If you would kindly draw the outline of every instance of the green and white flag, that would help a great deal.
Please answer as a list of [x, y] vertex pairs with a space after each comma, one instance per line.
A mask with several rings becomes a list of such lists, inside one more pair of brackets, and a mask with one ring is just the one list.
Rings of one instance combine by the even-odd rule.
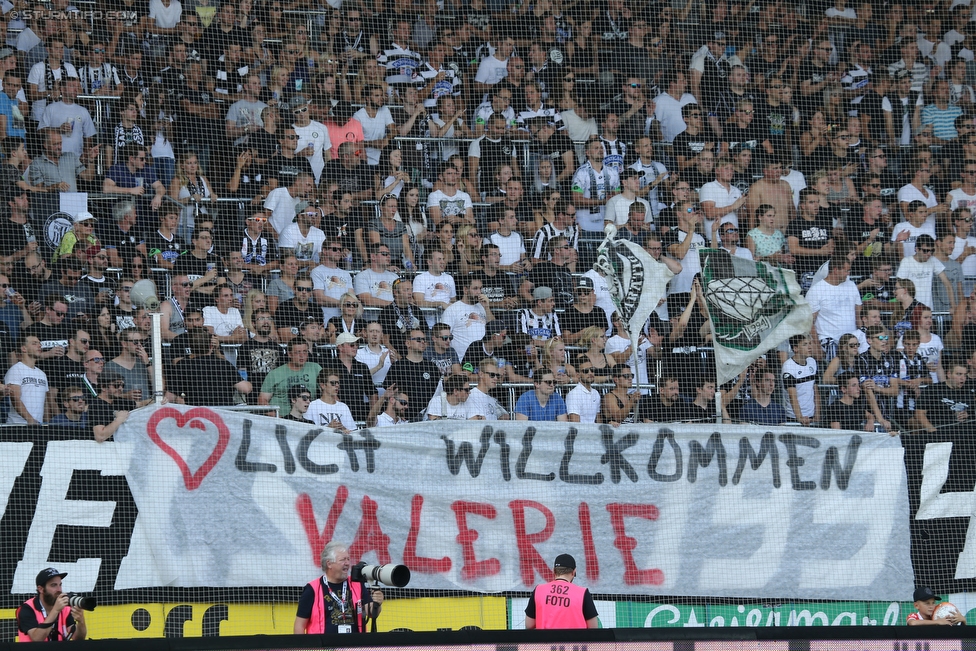
[[776, 347], [794, 335], [810, 333], [812, 323], [812, 310], [801, 292], [793, 271], [733, 256], [725, 250], [713, 249], [699, 249], [702, 285], [708, 307], [716, 361], [717, 381], [719, 385], [733, 379], [767, 351]]

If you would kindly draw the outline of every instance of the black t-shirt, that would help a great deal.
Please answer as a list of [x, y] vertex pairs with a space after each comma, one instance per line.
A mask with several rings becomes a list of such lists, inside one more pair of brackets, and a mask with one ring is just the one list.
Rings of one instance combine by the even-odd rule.
[[143, 234], [138, 233], [135, 225], [124, 233], [114, 220], [104, 220], [97, 223], [96, 230], [99, 241], [107, 248], [114, 248], [123, 260], [128, 261], [135, 255], [137, 246], [144, 240]]
[[277, 179], [278, 187], [291, 187], [298, 175], [303, 173], [314, 177], [312, 168], [307, 158], [303, 156], [296, 156], [292, 158], [287, 158], [277, 153], [269, 159], [265, 167], [265, 181], [272, 178]]
[[424, 318], [419, 309], [409, 306], [400, 309], [394, 302], [382, 308], [377, 319], [389, 341], [391, 347], [404, 357], [407, 353], [405, 340], [411, 328], [422, 327], [426, 330], [425, 325], [421, 325]]
[[[331, 583], [325, 584], [323, 576], [316, 580], [323, 582], [322, 597], [326, 611], [324, 619], [326, 634], [338, 634], [340, 625], [349, 626], [350, 633], [361, 633], [357, 627], [357, 604], [353, 603], [352, 592], [345, 583]], [[310, 619], [315, 605], [315, 594], [311, 585], [306, 585], [300, 597], [297, 613], [297, 618]], [[373, 602], [370, 592], [364, 584], [360, 584], [362, 602], [364, 611], [366, 605]], [[344, 605], [339, 607], [339, 601]]]
[[675, 136], [672, 147], [672, 151], [676, 160], [678, 156], [683, 156], [687, 158], [695, 158], [705, 149], [707, 144], [713, 140], [703, 132], [696, 135], [691, 134], [686, 130]]
[[[802, 218], [792, 219], [787, 228], [786, 237], [798, 237], [800, 246], [809, 249], [819, 249], [825, 246], [832, 237], [833, 224], [831, 219], [826, 217], [822, 210], [813, 220], [809, 221]], [[815, 273], [823, 263], [828, 259], [828, 255], [814, 255], [812, 256], [796, 256], [794, 260], [794, 268], [799, 273]]]
[[300, 310], [296, 304], [294, 299], [290, 299], [280, 304], [275, 314], [274, 320], [277, 328], [290, 328], [294, 334], [298, 335], [301, 322], [310, 321], [317, 318], [321, 323], [321, 309], [313, 306], [310, 302], [306, 304], [306, 311]]
[[551, 288], [556, 302], [556, 309], [567, 309], [572, 303], [574, 298], [573, 279], [571, 274], [565, 267], [561, 267], [549, 261], [542, 261], [532, 268], [529, 278], [535, 287], [545, 286]]
[[[88, 413], [88, 423], [89, 427], [109, 425], [114, 421], [116, 412], [124, 410], [131, 411], [136, 408], [136, 402], [122, 398], [116, 398], [111, 404], [100, 398], [90, 399]], [[215, 404], [213, 403], [204, 403], [207, 404]]]
[[[244, 343], [238, 352], [237, 361], [237, 367], [246, 371], [247, 375], [246, 379], [258, 390], [261, 386], [266, 376], [273, 370], [284, 363], [284, 355], [280, 345], [273, 341], [261, 342], [251, 338]], [[257, 394], [257, 391], [251, 393]]]
[[161, 235], [158, 230], [153, 230], [145, 235], [146, 249], [147, 253], [151, 258], [159, 254], [164, 261], [174, 264], [181, 255], [185, 248], [183, 242], [175, 233], [169, 241]]
[[855, 400], [852, 405], [848, 405], [839, 400], [827, 407], [825, 417], [823, 420], [828, 426], [835, 422], [839, 422], [841, 429], [858, 431], [862, 429], [862, 425], [865, 420], [865, 411], [867, 411], [867, 405], [863, 395]]
[[592, 310], [588, 313], [583, 313], [572, 307], [559, 315], [560, 324], [560, 328], [563, 333], [576, 333], [588, 327], [595, 326], [603, 330], [607, 329], [609, 323], [606, 312], [601, 306], [594, 306]]
[[500, 304], [503, 299], [517, 296], [516, 277], [517, 276], [498, 271], [494, 276], [489, 276], [482, 269], [471, 273], [474, 277], [482, 281], [483, 288], [483, 292], [488, 298], [490, 304], [493, 308]]
[[[351, 361], [351, 367], [347, 370], [344, 364], [336, 360], [328, 368], [329, 373], [334, 370], [339, 376], [339, 400], [347, 405], [356, 421], [365, 421], [369, 411], [371, 397], [377, 394], [368, 365], [356, 360]], [[411, 409], [413, 402], [411, 393]], [[406, 387], [402, 383], [400, 387]]]
[[[19, 608], [17, 612], [17, 619], [19, 631], [26, 634], [32, 629], [37, 628], [39, 622], [35, 610], [25, 605]], [[57, 623], [50, 627], [46, 641], [64, 641], [64, 631], [58, 629]], [[75, 622], [73, 615], [69, 614], [65, 622], [66, 629], [69, 629], [69, 636], [73, 633], [73, 629]], [[33, 600], [35, 608], [41, 610], [40, 596], [36, 596]]]
[[321, 174], [321, 181], [338, 183], [339, 189], [338, 197], [344, 192], [360, 193], [373, 187], [373, 173], [368, 165], [362, 163], [348, 170], [337, 158], [326, 163]]
[[405, 391], [409, 397], [409, 404], [406, 412], [408, 420], [418, 420], [420, 414], [427, 406], [435, 391], [441, 376], [438, 367], [429, 360], [424, 360], [418, 363], [412, 362], [405, 357], [392, 364], [385, 380], [385, 387], [396, 382], [398, 388]]
[[853, 105], [856, 109], [859, 116], [867, 116], [869, 120], [867, 127], [871, 140], [876, 144], [884, 144], [887, 140], [887, 135], [884, 114], [882, 107], [883, 98], [874, 89], [867, 89], [858, 105]]
[[788, 132], [792, 128], [793, 118], [793, 106], [780, 104], [774, 107], [764, 100], [758, 98], [754, 103], [754, 117], [753, 121], [762, 138], [768, 139], [777, 154], [783, 155], [789, 153]]
[[659, 395], [648, 395], [641, 398], [638, 404], [637, 411], [640, 419], [647, 419], [657, 422], [678, 422], [692, 420], [697, 418], [701, 415], [690, 408], [689, 404], [679, 397], [669, 406], [664, 405]]
[[18, 224], [5, 217], [0, 222], [0, 255], [9, 256], [26, 248], [29, 242], [33, 241], [37, 241], [36, 234], [29, 220], [23, 224]]
[[47, 374], [50, 386], [61, 391], [73, 385], [84, 388], [85, 384], [85, 368], [83, 363], [74, 360], [66, 356], [49, 358], [38, 365]]
[[23, 335], [30, 335], [38, 337], [41, 343], [42, 350], [45, 351], [55, 347], [67, 347], [69, 338], [68, 327], [60, 324], [56, 325], [48, 325], [38, 321], [29, 326], [23, 330]]
[[[204, 259], [198, 258], [187, 251], [177, 259], [174, 265], [173, 276], [186, 275], [191, 282], [195, 281], [203, 277], [212, 269], [218, 269], [218, 277], [223, 268], [219, 257], [214, 254], [208, 253]], [[212, 281], [212, 285], [217, 281]]]
[[236, 392], [235, 385], [243, 379], [236, 368], [225, 359], [211, 355], [196, 357], [186, 357], [171, 368], [168, 379], [168, 388], [175, 394], [184, 395], [186, 404], [199, 405], [229, 406], [235, 404]]
[[554, 170], [557, 176], [563, 173], [565, 166], [562, 160], [563, 154], [567, 151], [574, 151], [572, 142], [567, 135], [561, 132], [556, 132], [545, 142], [535, 139], [531, 142], [530, 147], [531, 152], [540, 157], [548, 158], [552, 161]]
[[[799, 69], [798, 81], [802, 86], [802, 82], [809, 81], [813, 84], [818, 84], [824, 81], [831, 69], [828, 65], [820, 66], [815, 65], [812, 60], [808, 59], [802, 62]], [[798, 103], [801, 110], [806, 115], [810, 115], [823, 104], [823, 91], [818, 91], [806, 96], [799, 92], [795, 93], [794, 97]]]
[[968, 383], [959, 389], [953, 389], [946, 383], [938, 383], [927, 387], [922, 390], [917, 409], [925, 410], [927, 419], [933, 426], [938, 427], [959, 424], [956, 417], [959, 412], [968, 411], [968, 420], [963, 422], [972, 422], [976, 413], [973, 408], [976, 403], [976, 392]]

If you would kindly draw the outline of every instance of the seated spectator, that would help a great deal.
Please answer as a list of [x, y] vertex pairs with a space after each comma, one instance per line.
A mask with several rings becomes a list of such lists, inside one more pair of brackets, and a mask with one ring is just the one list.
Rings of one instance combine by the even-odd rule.
[[258, 401], [258, 405], [275, 405], [279, 407], [278, 414], [290, 412], [291, 408], [288, 392], [292, 386], [301, 385], [308, 387], [312, 397], [316, 395], [315, 383], [321, 370], [320, 365], [308, 362], [308, 346], [304, 341], [294, 339], [287, 344], [287, 363], [272, 370], [264, 379]]
[[421, 321], [422, 313], [414, 304], [414, 294], [412, 290], [412, 282], [408, 279], [396, 279], [393, 283], [393, 302], [386, 306], [381, 310], [377, 320], [383, 327], [386, 345], [395, 350], [402, 356], [406, 355], [407, 351], [405, 340], [410, 330], [423, 326], [422, 331], [426, 333], [426, 321]]
[[976, 404], [976, 392], [971, 383], [967, 382], [967, 364], [962, 361], [955, 361], [947, 365], [946, 382], [933, 385], [923, 389], [915, 413], [916, 425], [927, 432], [936, 433], [938, 429], [970, 422], [973, 416], [969, 413]]
[[154, 193], [150, 205], [153, 211], [159, 210], [166, 192], [166, 188], [156, 176], [151, 167], [147, 167], [147, 151], [143, 146], [135, 144], [128, 144], [119, 153], [119, 161], [111, 167], [103, 182], [102, 192], [108, 194], [127, 194], [139, 197], [144, 196], [150, 188]]
[[831, 428], [858, 431], [874, 431], [875, 420], [873, 416], [868, 409], [867, 404], [861, 393], [861, 388], [858, 376], [852, 373], [842, 372], [837, 377], [837, 382], [842, 396], [827, 408], [824, 420]]
[[[172, 393], [178, 396], [184, 404], [220, 406], [230, 406], [240, 402], [237, 395], [246, 396], [252, 391], [252, 385], [247, 380], [243, 380], [237, 370], [232, 364], [222, 357], [214, 355], [215, 344], [209, 331], [204, 328], [194, 328], [187, 333], [191, 355], [176, 362], [170, 370], [167, 385]], [[286, 411], [290, 410], [290, 405], [284, 403], [287, 407]]]
[[[89, 403], [88, 420], [96, 442], [104, 442], [111, 439], [128, 417], [130, 413], [136, 406], [134, 402], [121, 396], [125, 385], [123, 378], [115, 373], [110, 372], [102, 374], [98, 396]], [[202, 404], [215, 404], [207, 402]]]
[[234, 294], [232, 288], [225, 285], [216, 290], [215, 305], [203, 307], [204, 323], [205, 327], [215, 336], [220, 343], [244, 343], [248, 337], [240, 312], [234, 305]]
[[602, 328], [605, 332], [608, 328], [609, 319], [606, 312], [603, 308], [596, 305], [596, 297], [592, 278], [585, 276], [575, 277], [575, 299], [570, 307], [560, 315], [560, 323], [563, 340], [568, 344], [573, 345], [579, 340], [583, 331], [591, 327]]
[[566, 396], [567, 420], [571, 422], [586, 423], [597, 423], [600, 416], [601, 406], [601, 396], [599, 390], [592, 387], [594, 372], [593, 364], [587, 358], [583, 357], [578, 366], [579, 382]]
[[893, 329], [897, 336], [907, 330], [913, 329], [920, 319], [922, 311], [927, 307], [916, 299], [916, 286], [912, 280], [905, 278], [898, 278], [895, 284], [894, 297], [897, 301], [891, 305], [891, 321]]
[[[350, 314], [342, 305], [350, 300], [359, 306], [361, 315], [361, 306], [353, 293], [353, 280], [349, 272], [340, 268], [344, 250], [341, 240], [337, 238], [331, 238], [323, 245], [320, 257], [320, 264], [310, 271], [310, 276], [313, 282], [313, 296], [315, 303], [321, 306], [323, 322], [327, 324], [331, 321]], [[335, 332], [329, 338], [334, 341]]]
[[378, 388], [382, 387], [393, 362], [399, 359], [399, 355], [394, 351], [383, 344], [383, 328], [378, 322], [372, 322], [367, 325], [364, 332], [365, 345], [359, 348], [356, 354], [355, 360], [363, 363], [369, 368], [374, 385]]
[[[459, 278], [461, 293], [458, 299], [444, 310], [439, 320], [448, 326], [453, 337], [451, 344], [460, 359], [465, 359], [469, 347], [485, 337], [487, 324], [495, 318], [491, 310], [490, 301], [483, 291], [483, 283], [479, 274], [471, 274]], [[478, 360], [484, 356], [479, 354]]]
[[434, 363], [439, 369], [442, 378], [454, 374], [463, 372], [457, 351], [452, 347], [453, 337], [450, 326], [444, 323], [435, 323], [431, 331], [431, 344], [424, 352], [424, 358]]
[[[339, 315], [330, 317], [326, 324], [326, 340], [330, 343], [334, 343], [336, 337], [342, 333], [348, 333], [363, 337], [365, 333], [366, 322], [363, 318], [363, 307], [356, 295], [348, 291], [339, 298]], [[382, 334], [382, 326], [379, 330]]]
[[544, 421], [556, 421], [563, 422], [568, 420], [566, 404], [560, 395], [555, 392], [555, 381], [553, 375], [549, 370], [535, 374], [533, 381], [535, 388], [522, 393], [515, 406], [515, 420]]
[[397, 274], [390, 270], [390, 248], [383, 243], [375, 243], [370, 245], [369, 257], [370, 261], [370, 267], [357, 273], [354, 284], [356, 294], [363, 306], [384, 308], [393, 302], [393, 292], [394, 282], [399, 278]]
[[657, 395], [643, 396], [638, 404], [638, 413], [643, 422], [683, 422], [695, 419], [698, 415], [680, 395], [679, 380], [677, 376], [663, 376], [659, 384]]
[[210, 300], [216, 286], [223, 282], [223, 266], [220, 257], [210, 251], [213, 245], [213, 232], [198, 226], [193, 232], [191, 241], [192, 247], [189, 251], [182, 254], [174, 261], [173, 273], [177, 275], [186, 275], [191, 283], [191, 296], [199, 300]]
[[752, 371], [751, 397], [743, 403], [739, 415], [740, 421], [766, 426], [773, 426], [782, 424], [790, 418], [783, 406], [773, 399], [776, 383], [775, 374], [763, 367]]
[[314, 321], [321, 321], [321, 311], [312, 304], [313, 284], [308, 274], [303, 272], [296, 277], [293, 283], [294, 297], [281, 303], [274, 315], [279, 341], [287, 343], [300, 334], [300, 325], [305, 322]]
[[[432, 308], [443, 312], [455, 300], [457, 295], [454, 278], [449, 274], [445, 273], [446, 263], [444, 253], [438, 249], [427, 251], [428, 270], [417, 275], [413, 282], [413, 303], [421, 308]], [[438, 320], [438, 313], [429, 311], [426, 315], [428, 326], [432, 327]]]
[[88, 399], [84, 389], [73, 385], [65, 389], [61, 394], [63, 411], [51, 419], [50, 424], [54, 426], [83, 429], [88, 429]]
[[72, 229], [65, 233], [51, 260], [53, 266], [62, 257], [73, 256], [86, 263], [88, 254], [90, 248], [99, 248], [100, 244], [94, 232], [97, 221], [93, 215], [86, 211], [81, 211], [74, 216]]
[[423, 356], [428, 344], [425, 328], [415, 326], [407, 329], [404, 340], [404, 352], [398, 360], [392, 364], [385, 381], [387, 388], [395, 384], [409, 395], [410, 407], [407, 411], [407, 417], [413, 421], [419, 420], [422, 409], [430, 402], [440, 382], [441, 374], [438, 366]]
[[534, 345], [543, 346], [548, 339], [562, 336], [558, 315], [554, 311], [556, 301], [553, 295], [553, 290], [546, 286], [536, 286], [532, 293], [532, 297], [534, 301], [534, 306], [519, 311], [517, 317], [517, 331], [525, 334], [532, 338]]
[[445, 377], [442, 386], [442, 390], [433, 396], [427, 406], [426, 414], [428, 420], [448, 419], [453, 420], [466, 420], [477, 415], [470, 412], [466, 403], [470, 392], [469, 381], [465, 374], [458, 374]]
[[602, 421], [617, 426], [624, 423], [635, 423], [635, 417], [634, 410], [642, 396], [641, 392], [632, 390], [634, 372], [627, 366], [622, 364], [612, 368], [611, 372], [614, 388], [603, 395], [602, 402]]
[[268, 309], [259, 309], [254, 312], [252, 323], [253, 330], [237, 354], [237, 368], [244, 373], [243, 377], [252, 384], [252, 391], [248, 396], [249, 404], [256, 404], [258, 396], [254, 389], [259, 392], [265, 378], [271, 371], [281, 365], [283, 352], [277, 341], [272, 338], [274, 330], [274, 321]]
[[469, 417], [478, 420], [509, 420], [509, 413], [489, 394], [497, 385], [501, 377], [499, 361], [493, 358], [485, 358], [478, 363], [477, 370], [478, 383], [476, 387], [470, 390], [466, 403]]
[[281, 418], [306, 424], [309, 421], [305, 419], [305, 415], [312, 401], [311, 395], [308, 390], [304, 385], [294, 385], [288, 391], [288, 395], [291, 405], [291, 409], [289, 413]]
[[933, 284], [936, 277], [943, 285], [950, 303], [950, 312], [954, 309], [957, 293], [945, 273], [945, 265], [934, 256], [935, 250], [935, 238], [927, 234], [920, 234], [916, 240], [913, 255], [904, 257], [899, 265], [896, 275], [898, 278], [909, 279], [914, 283], [916, 300], [929, 308], [934, 308], [933, 291]]
[[50, 281], [41, 287], [40, 295], [42, 301], [46, 297], [52, 295], [59, 297], [63, 300], [68, 309], [68, 314], [67, 318], [72, 320], [88, 318], [96, 313], [96, 303], [94, 293], [89, 285], [80, 282], [83, 268], [83, 263], [76, 258], [70, 256], [59, 260], [57, 270], [60, 275], [59, 279]]
[[806, 335], [796, 335], [790, 338], [790, 347], [795, 355], [784, 363], [782, 373], [786, 408], [788, 416], [806, 426], [819, 421], [820, 411], [820, 398], [816, 380], [818, 367], [813, 355], [813, 339]]
[[338, 432], [345, 433], [359, 429], [348, 406], [338, 398], [341, 388], [340, 373], [337, 369], [328, 368], [321, 371], [318, 378], [320, 398], [310, 404], [305, 414], [305, 419], [321, 427], [326, 427]]
[[611, 369], [617, 364], [614, 356], [607, 353], [605, 349], [607, 339], [606, 330], [602, 325], [588, 327], [582, 331], [579, 338], [579, 345], [586, 348], [585, 352], [576, 356], [575, 360], [576, 368], [580, 367], [582, 360], [586, 359], [590, 361], [594, 370], [594, 377], [593, 382], [600, 384], [611, 382]]
[[376, 416], [375, 427], [387, 427], [410, 422], [406, 417], [406, 412], [409, 405], [409, 397], [406, 392], [393, 388], [385, 392], [383, 396], [377, 402], [377, 404], [385, 404], [385, 409]]

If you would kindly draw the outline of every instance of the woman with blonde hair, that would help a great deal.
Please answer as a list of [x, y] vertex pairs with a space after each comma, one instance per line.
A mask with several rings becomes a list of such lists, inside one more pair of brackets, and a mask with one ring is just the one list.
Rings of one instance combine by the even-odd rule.
[[614, 356], [605, 352], [607, 338], [606, 329], [591, 325], [580, 332], [578, 340], [578, 345], [586, 347], [586, 351], [576, 357], [577, 367], [584, 358], [592, 364], [595, 374], [593, 382], [598, 383], [610, 382], [611, 376], [610, 370], [617, 364]]
[[[256, 311], [267, 309], [267, 298], [263, 291], [256, 289], [251, 289], [247, 294], [244, 301], [242, 321], [247, 331], [252, 333], [255, 331], [253, 325], [253, 316]], [[272, 329], [272, 339], [276, 338], [276, 334], [275, 329]]]
[[338, 335], [342, 333], [350, 333], [356, 336], [363, 336], [367, 323], [362, 319], [363, 313], [363, 307], [357, 296], [352, 293], [345, 293], [339, 298], [340, 315], [330, 318], [326, 326], [326, 339], [328, 343], [334, 343]]
[[483, 245], [483, 239], [478, 232], [476, 226], [465, 224], [457, 228], [455, 242], [456, 257], [454, 270], [462, 276], [472, 272], [481, 270], [481, 256]]
[[565, 344], [562, 339], [557, 337], [547, 341], [543, 347], [540, 356], [538, 368], [551, 371], [554, 376], [557, 385], [577, 382], [577, 373], [573, 365], [569, 363]]

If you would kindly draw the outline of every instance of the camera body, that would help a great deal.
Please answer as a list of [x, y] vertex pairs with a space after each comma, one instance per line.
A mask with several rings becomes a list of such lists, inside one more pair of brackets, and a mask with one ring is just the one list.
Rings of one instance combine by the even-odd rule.
[[70, 607], [77, 607], [89, 611], [95, 610], [97, 603], [96, 598], [91, 596], [83, 596], [75, 594], [68, 594], [68, 601]]
[[393, 564], [377, 565], [369, 565], [364, 562], [360, 562], [352, 567], [349, 578], [353, 581], [370, 583], [375, 587], [379, 587], [379, 583], [396, 587], [404, 587], [410, 582], [410, 570], [406, 566]]

